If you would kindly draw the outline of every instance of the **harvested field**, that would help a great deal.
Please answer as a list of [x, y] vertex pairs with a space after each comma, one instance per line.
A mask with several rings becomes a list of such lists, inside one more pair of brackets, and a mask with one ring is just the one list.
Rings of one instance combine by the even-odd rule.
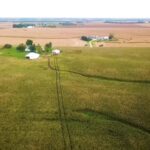
[[12, 23], [10, 23], [0, 22], [0, 29], [12, 28]]
[[[38, 44], [38, 43], [42, 45], [51, 41], [52, 42], [54, 46], [66, 46], [66, 45], [70, 47], [75, 47], [82, 46], [80, 47], [84, 46], [85, 42], [80, 40], [80, 39], [75, 38], [73, 39], [57, 39], [43, 38], [44, 39], [38, 38], [31, 38], [29, 39], [33, 39], [36, 44]], [[0, 38], [0, 45], [3, 45], [5, 43], [10, 43], [14, 45], [16, 45], [20, 43], [25, 43], [28, 38], [17, 38], [3, 37], [4, 38]]]
[[8, 43], [16, 45], [19, 43], [25, 42], [28, 38], [32, 39], [36, 42], [34, 43], [39, 43], [42, 45], [50, 41], [52, 41], [54, 46], [68, 46], [77, 47], [84, 46], [86, 42], [80, 41], [80, 37], [84, 35], [96, 35], [100, 36], [109, 35], [109, 33], [113, 33], [118, 40], [119, 41], [113, 42], [105, 43], [105, 47], [149, 47], [150, 45], [150, 24], [106, 24], [102, 23], [100, 24], [89, 24], [81, 26], [74, 27], [70, 27], [48, 28], [43, 28], [23, 29], [16, 29], [10, 28], [4, 29], [0, 29], [0, 45], [2, 45], [6, 43]]

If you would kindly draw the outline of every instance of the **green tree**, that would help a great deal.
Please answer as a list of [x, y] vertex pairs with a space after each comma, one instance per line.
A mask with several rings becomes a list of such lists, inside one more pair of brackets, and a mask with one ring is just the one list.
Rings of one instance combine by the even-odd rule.
[[44, 45], [46, 46], [43, 48], [45, 48], [45, 52], [51, 52], [52, 48], [52, 43], [50, 42]]
[[26, 46], [26, 45], [22, 43], [20, 44], [16, 47], [17, 50], [23, 52], [25, 50]]
[[30, 51], [32, 52], [36, 52], [36, 48], [35, 44], [33, 44], [29, 46]]
[[40, 54], [44, 51], [43, 50], [40, 44], [39, 43], [36, 47], [36, 48], [37, 53], [41, 53]]
[[12, 48], [12, 45], [10, 44], [6, 44], [2, 47], [5, 49], [9, 49]]
[[111, 32], [109, 35], [109, 39], [111, 40], [115, 37], [114, 36]]
[[26, 45], [29, 46], [31, 46], [33, 43], [33, 41], [29, 39], [26, 41]]
[[90, 41], [90, 40], [87, 36], [83, 36], [82, 35], [81, 40], [86, 41]]

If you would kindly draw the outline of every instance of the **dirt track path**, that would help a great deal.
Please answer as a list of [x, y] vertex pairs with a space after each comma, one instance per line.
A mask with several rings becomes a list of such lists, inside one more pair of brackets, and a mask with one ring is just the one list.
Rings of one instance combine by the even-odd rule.
[[54, 63], [56, 76], [56, 91], [58, 103], [59, 121], [60, 119], [62, 134], [62, 138], [64, 146], [64, 150], [72, 150], [73, 148], [73, 146], [70, 132], [69, 127], [67, 121], [67, 115], [64, 103], [63, 91], [61, 83], [61, 79], [60, 72], [58, 64], [57, 55], [54, 59]]

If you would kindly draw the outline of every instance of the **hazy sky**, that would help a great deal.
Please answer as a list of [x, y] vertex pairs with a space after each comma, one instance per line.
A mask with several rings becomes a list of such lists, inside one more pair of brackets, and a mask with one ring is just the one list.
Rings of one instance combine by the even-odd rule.
[[102, 18], [107, 17], [112, 18], [116, 18], [120, 17], [127, 18], [150, 18], [150, 0], [1, 0], [0, 3], [1, 8], [0, 9], [0, 17], [92, 17], [97, 18], [95, 17]]

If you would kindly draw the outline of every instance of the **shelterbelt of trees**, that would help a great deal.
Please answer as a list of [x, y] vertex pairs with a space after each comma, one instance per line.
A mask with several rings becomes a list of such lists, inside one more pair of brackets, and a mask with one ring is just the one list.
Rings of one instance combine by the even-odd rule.
[[[43, 48], [40, 44], [36, 44], [32, 41], [34, 40], [29, 39], [25, 42], [27, 43], [20, 43], [20, 44], [16, 46], [16, 49], [21, 52], [24, 52], [26, 49], [27, 48], [30, 50], [28, 51], [40, 53], [47, 52], [47, 53], [52, 51], [52, 42], [46, 43], [44, 47]], [[4, 49], [10, 49], [14, 46], [13, 45], [6, 43], [8, 44], [6, 44], [1, 48]]]

